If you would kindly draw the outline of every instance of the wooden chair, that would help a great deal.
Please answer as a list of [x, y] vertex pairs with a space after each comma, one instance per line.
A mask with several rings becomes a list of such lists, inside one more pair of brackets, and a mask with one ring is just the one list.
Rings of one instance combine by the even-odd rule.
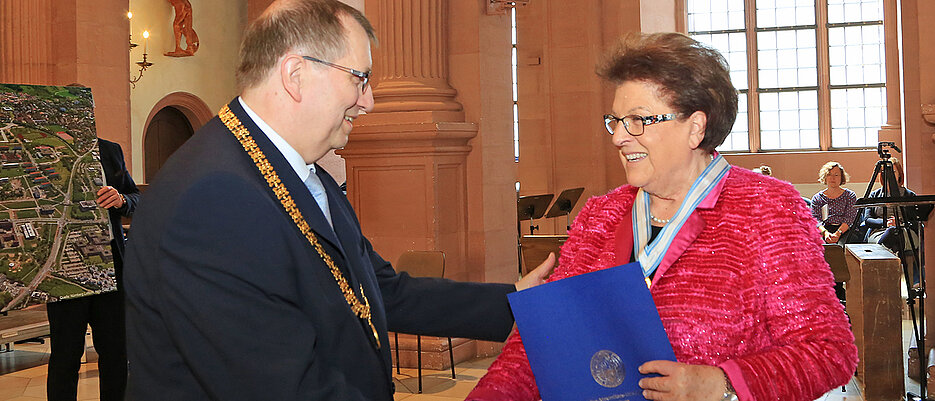
[[[406, 272], [414, 277], [432, 277], [443, 278], [445, 269], [445, 254], [441, 251], [410, 251], [403, 252], [394, 268], [399, 272]], [[419, 387], [418, 392], [422, 394], [422, 373], [421, 336], [417, 335], [417, 357], [418, 379]], [[449, 336], [448, 341], [452, 379], [456, 379], [452, 343], [451, 339]], [[397, 373], [399, 373], [399, 348], [398, 333], [394, 333], [396, 350], [396, 357]]]

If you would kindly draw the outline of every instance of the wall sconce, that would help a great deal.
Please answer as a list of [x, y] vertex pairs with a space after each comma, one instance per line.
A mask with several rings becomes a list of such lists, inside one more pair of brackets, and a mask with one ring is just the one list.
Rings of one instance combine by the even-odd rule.
[[487, 15], [502, 15], [506, 14], [507, 9], [515, 8], [518, 6], [524, 6], [528, 4], [529, 0], [482, 0], [487, 2], [487, 7], [486, 11]]
[[135, 62], [140, 67], [139, 74], [136, 78], [132, 78], [128, 81], [131, 83], [131, 87], [135, 90], [135, 85], [142, 77], [144, 71], [153, 65], [153, 63], [147, 61], [147, 46], [149, 35], [150, 37], [149, 31], [145, 30], [143, 32], [144, 43], [143, 44], [143, 52], [144, 50], [142, 61]]

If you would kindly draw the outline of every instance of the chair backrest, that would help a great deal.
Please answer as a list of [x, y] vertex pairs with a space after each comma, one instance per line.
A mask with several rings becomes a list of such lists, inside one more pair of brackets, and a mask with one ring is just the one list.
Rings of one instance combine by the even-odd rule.
[[403, 253], [399, 258], [394, 268], [399, 272], [404, 271], [415, 277], [443, 277], [445, 269], [445, 254], [441, 251], [414, 251], [410, 250]]
[[849, 281], [850, 277], [843, 246], [836, 244], [823, 244], [824, 248], [824, 256], [834, 276], [835, 282], [845, 282]]

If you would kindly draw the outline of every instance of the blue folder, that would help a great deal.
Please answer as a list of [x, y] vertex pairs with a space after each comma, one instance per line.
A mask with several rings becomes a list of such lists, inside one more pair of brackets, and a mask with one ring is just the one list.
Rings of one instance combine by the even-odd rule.
[[561, 400], [645, 400], [638, 383], [641, 378], [649, 376], [638, 373], [638, 367], [649, 360], [676, 360], [638, 263], [632, 263], [560, 280], [507, 295], [541, 396], [544, 401]]

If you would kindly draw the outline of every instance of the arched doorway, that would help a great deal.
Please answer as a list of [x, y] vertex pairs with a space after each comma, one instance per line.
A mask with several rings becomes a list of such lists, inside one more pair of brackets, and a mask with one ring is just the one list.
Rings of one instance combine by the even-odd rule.
[[145, 162], [145, 179], [147, 183], [152, 181], [158, 171], [173, 152], [177, 149], [194, 134], [193, 127], [184, 114], [176, 108], [169, 106], [158, 111], [147, 126], [144, 144]]
[[213, 117], [213, 113], [201, 99], [192, 94], [184, 92], [176, 92], [168, 95], [156, 103], [150, 113], [144, 130], [143, 145], [145, 182], [149, 183], [156, 175], [158, 171], [170, 156], [202, 126]]

